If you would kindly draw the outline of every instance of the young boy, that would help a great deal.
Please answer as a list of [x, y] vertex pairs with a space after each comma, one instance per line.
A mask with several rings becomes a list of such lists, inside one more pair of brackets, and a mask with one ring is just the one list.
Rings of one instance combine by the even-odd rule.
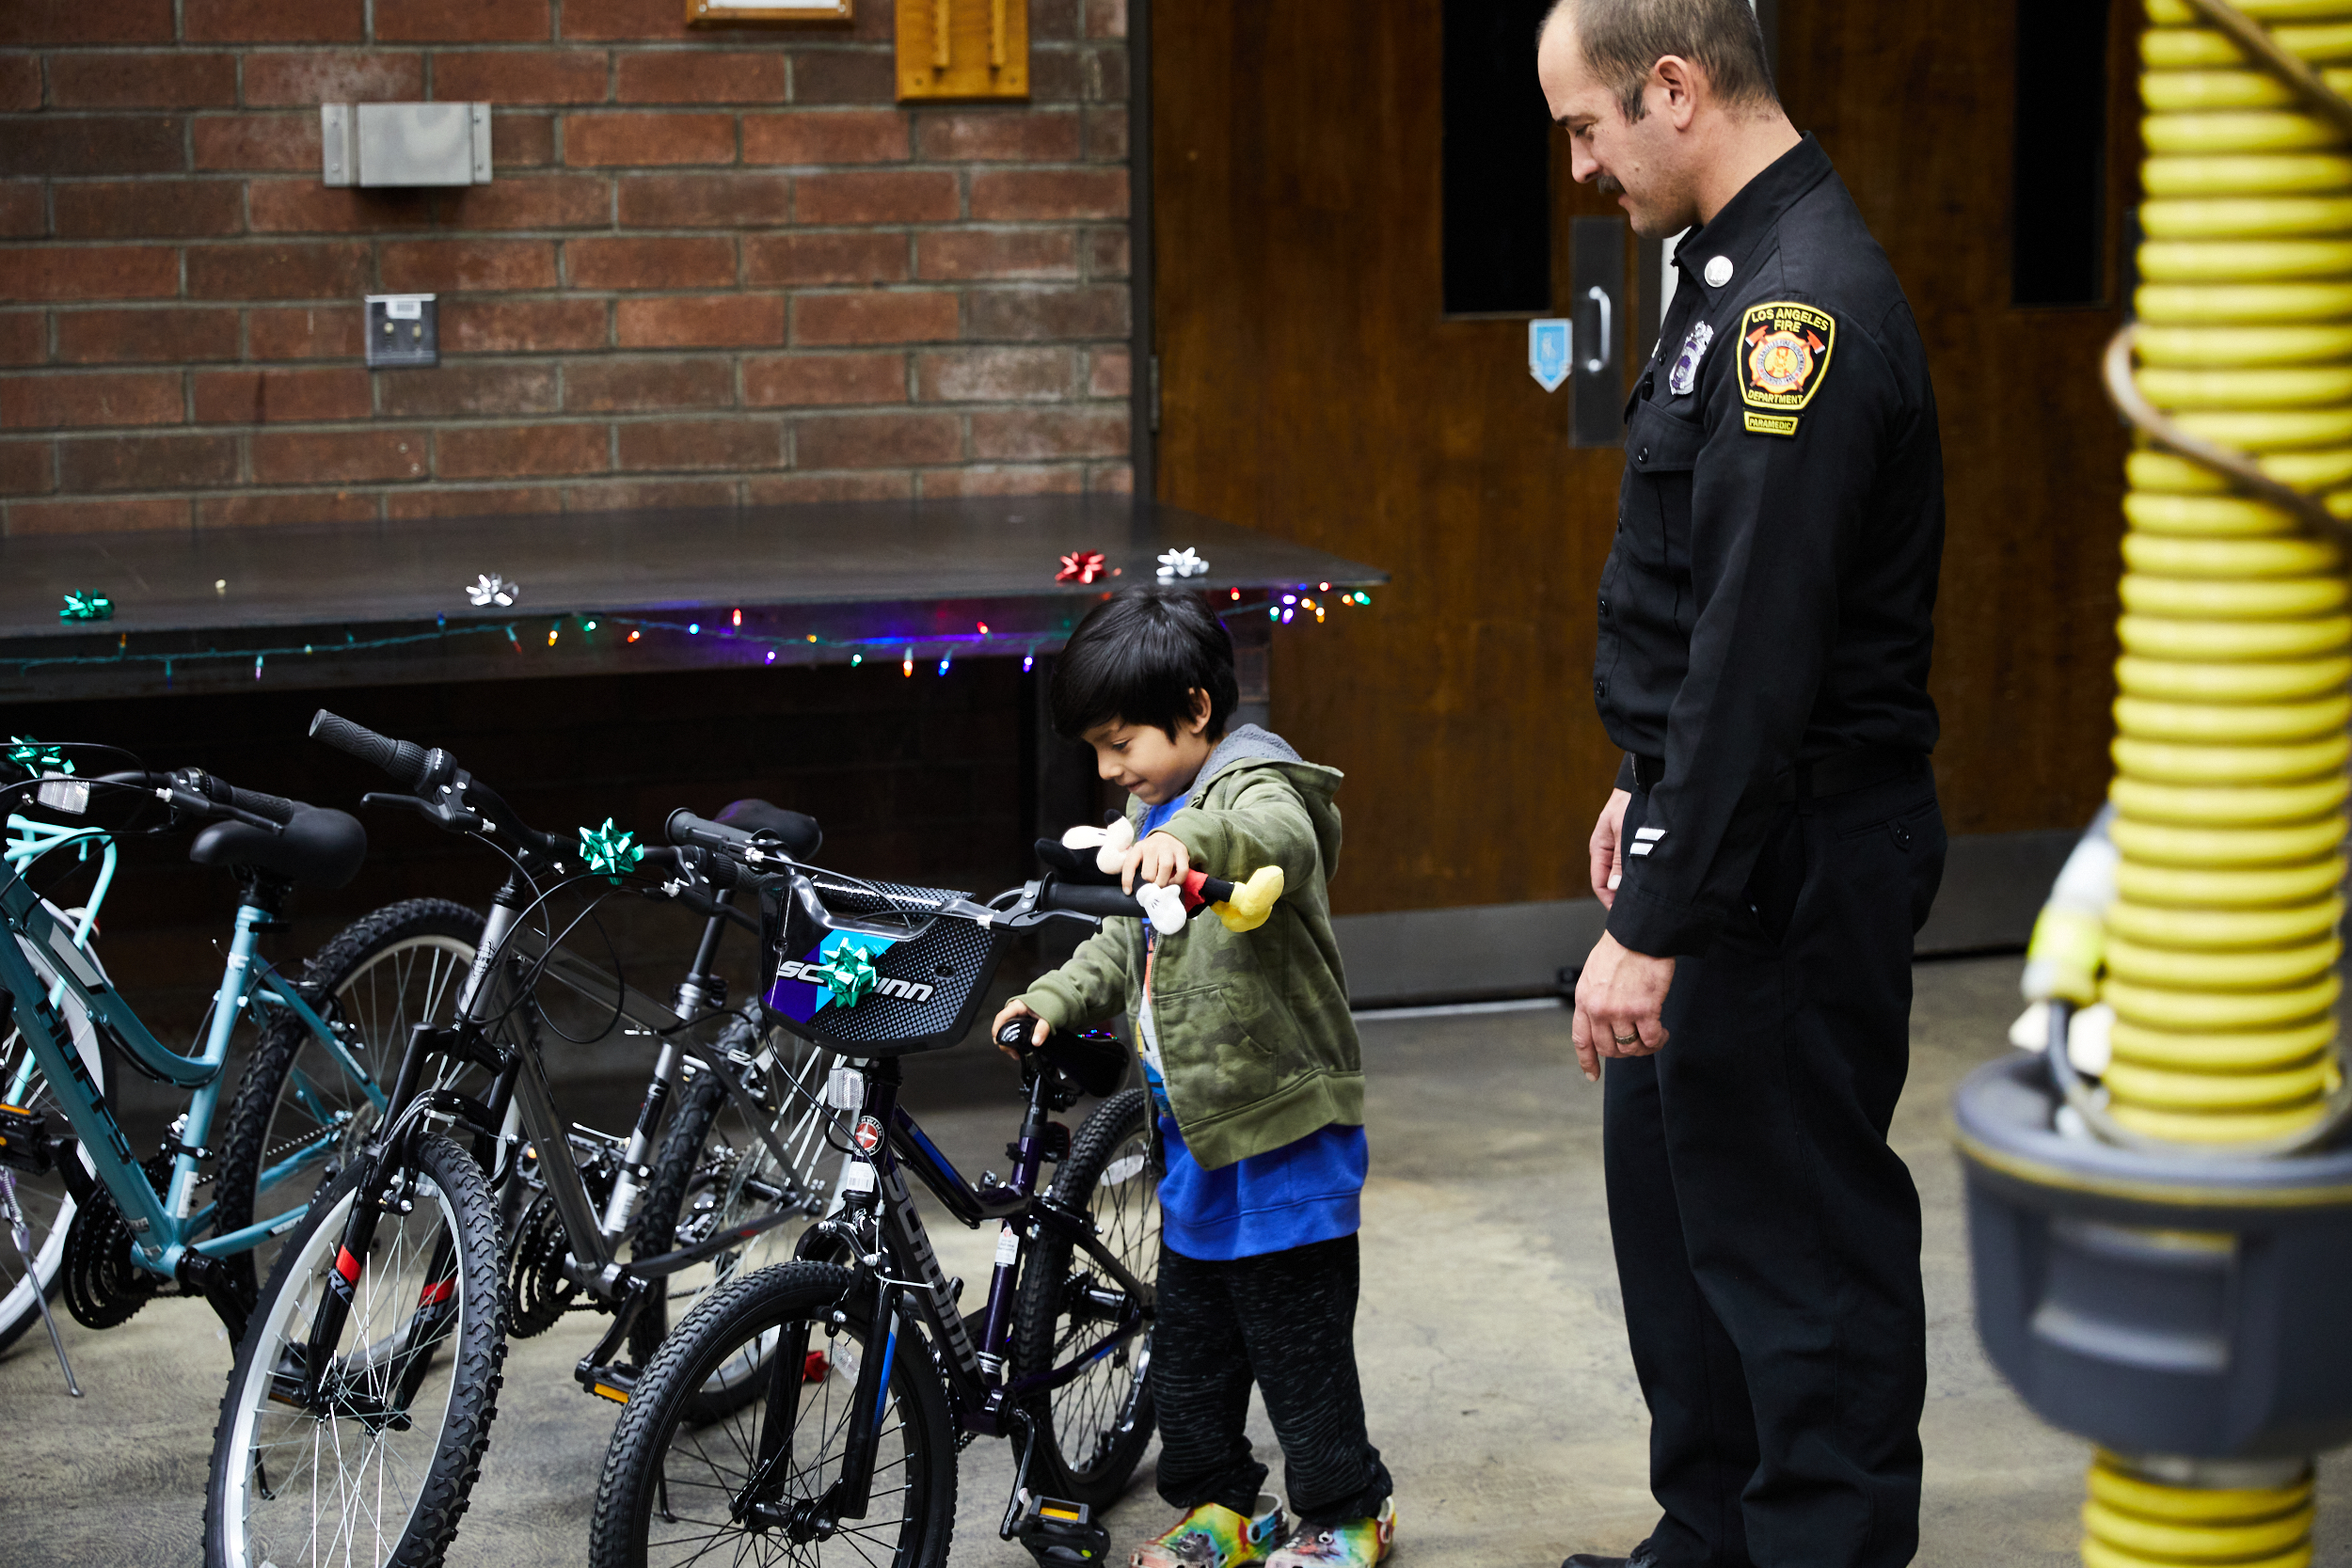
[[[1133, 1568], [1368, 1568], [1387, 1556], [1394, 1535], [1391, 1478], [1367, 1436], [1352, 1336], [1359, 1284], [1359, 1204], [1366, 1168], [1360, 1058], [1329, 918], [1327, 884], [1341, 845], [1336, 770], [1304, 762], [1282, 739], [1254, 725], [1225, 733], [1238, 696], [1230, 635], [1195, 594], [1137, 587], [1102, 603], [1074, 631], [1053, 679], [1055, 725], [1094, 747], [1102, 778], [1127, 787], [1137, 843], [1128, 851], [1122, 880], [1174, 883], [1190, 868], [1238, 880], [1270, 863], [1284, 871], [1284, 893], [1263, 927], [1237, 935], [1205, 913], [1174, 938], [1156, 938], [1136, 920], [1116, 920], [999, 1013], [993, 1028], [1031, 1016], [1045, 1029], [1085, 1026], [1124, 1007], [1136, 1031], [1165, 1149], [1163, 1238], [1150, 1379], [1162, 1438], [1158, 1492], [1183, 1517], [1133, 1553]], [[1288, 1533], [1243, 1429], [1252, 1382], [1259, 1386], [1282, 1449], [1295, 1529]]]

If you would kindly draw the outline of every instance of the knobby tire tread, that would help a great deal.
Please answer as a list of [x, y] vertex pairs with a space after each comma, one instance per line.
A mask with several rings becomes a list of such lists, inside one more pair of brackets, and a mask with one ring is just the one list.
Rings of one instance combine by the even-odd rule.
[[[461, 1301], [483, 1310], [461, 1310], [462, 1338], [453, 1350], [453, 1393], [424, 1487], [401, 1541], [385, 1568], [442, 1568], [479, 1475], [503, 1379], [506, 1307], [503, 1254], [496, 1203], [482, 1169], [468, 1151], [443, 1135], [421, 1138], [413, 1164], [450, 1197], [461, 1236], [458, 1249]], [[243, 1392], [265, 1327], [270, 1304], [284, 1288], [312, 1232], [346, 1191], [358, 1187], [369, 1165], [364, 1161], [345, 1172], [319, 1197], [277, 1260], [236, 1355], [215, 1429], [203, 1520], [206, 1568], [248, 1568], [227, 1560], [223, 1537], [224, 1480], [232, 1465], [242, 1467], [246, 1455], [225, 1451], [232, 1440]], [[378, 1194], [389, 1187], [398, 1171], [387, 1169], [372, 1188]]]
[[[601, 1472], [591, 1528], [590, 1568], [647, 1568], [640, 1524], [648, 1516], [671, 1434], [686, 1419], [685, 1402], [697, 1399], [708, 1367], [720, 1365], [746, 1337], [743, 1323], [804, 1316], [816, 1322], [840, 1303], [851, 1324], [865, 1329], [861, 1343], [869, 1351], [876, 1341], [863, 1309], [842, 1302], [852, 1279], [848, 1270], [830, 1264], [793, 1261], [736, 1277], [706, 1294], [665, 1338], [643, 1374], [614, 1430]], [[927, 1427], [930, 1460], [916, 1510], [930, 1518], [916, 1560], [897, 1568], [946, 1568], [955, 1523], [957, 1451], [942, 1386], [923, 1334], [903, 1334], [898, 1355], [912, 1395], [901, 1419]]]

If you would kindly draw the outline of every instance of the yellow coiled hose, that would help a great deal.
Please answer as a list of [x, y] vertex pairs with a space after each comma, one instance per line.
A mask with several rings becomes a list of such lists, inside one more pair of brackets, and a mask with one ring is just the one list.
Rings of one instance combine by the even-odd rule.
[[[2339, 548], [2284, 508], [2241, 493], [2214, 469], [2143, 443], [2129, 458], [2112, 801], [2117, 897], [2105, 921], [2106, 1000], [2116, 1013], [2106, 1086], [2113, 1120], [2142, 1136], [2206, 1147], [2285, 1138], [2316, 1123], [2340, 1082], [2336, 1020], [2352, 708], [2352, 606]], [[2137, 339], [2138, 395], [2185, 432], [2247, 454], [2274, 480], [2320, 497], [2336, 518], [2352, 517], [2352, 136], [2312, 106], [2276, 63], [2258, 59], [2190, 0], [2150, 0], [2142, 43], [2146, 143]], [[2102, 1453], [2091, 1467], [2082, 1555], [2087, 1568], [2305, 1568], [2312, 1562], [2312, 1481], [2245, 1490], [2167, 1483]], [[2352, 0], [2234, 0], [2235, 7], [2340, 95], [2352, 88]]]
[[2189, 1565], [2227, 1565], [2231, 1568], [2308, 1568], [2313, 1558], [2311, 1537], [2315, 1510], [2310, 1474], [2282, 1486], [2227, 1489], [2185, 1488], [2158, 1482], [2133, 1473], [2124, 1462], [2103, 1452], [2093, 1462], [2083, 1516], [2087, 1536], [2081, 1552], [2086, 1568], [2185, 1568]]
[[[2276, 1139], [2313, 1123], [2339, 1079], [2335, 1017], [2352, 712], [2352, 603], [2339, 549], [2280, 508], [2233, 491], [2227, 479], [2190, 460], [2144, 447], [2129, 458], [2114, 787], [2118, 899], [2107, 919], [2106, 999], [2117, 1012], [2106, 1086], [2114, 1120], [2149, 1137], [2206, 1146]], [[2142, 47], [2147, 150], [2137, 384], [2142, 396], [2185, 431], [2250, 454], [2270, 474], [2352, 517], [2352, 150], [2339, 127], [2310, 112], [2292, 86], [2183, 0], [2150, 0]], [[2238, 7], [2340, 92], [2352, 87], [2352, 0], [2244, 0]]]

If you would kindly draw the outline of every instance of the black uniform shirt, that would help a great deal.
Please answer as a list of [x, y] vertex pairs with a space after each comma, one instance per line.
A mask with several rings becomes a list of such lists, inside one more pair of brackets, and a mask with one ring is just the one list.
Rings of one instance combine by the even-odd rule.
[[1745, 884], [1772, 808], [1796, 766], [1865, 746], [1931, 752], [1938, 724], [1926, 687], [1944, 520], [1942, 464], [1932, 392], [1915, 324], [1891, 267], [1819, 146], [1809, 136], [1762, 172], [1677, 248], [1680, 277], [1653, 356], [1630, 402], [1617, 535], [1601, 580], [1594, 693], [1607, 733], [1626, 752], [1663, 761], [1639, 839], [1625, 846], [1627, 875], [1606, 924], [1625, 948], [1658, 957], [1704, 951]]

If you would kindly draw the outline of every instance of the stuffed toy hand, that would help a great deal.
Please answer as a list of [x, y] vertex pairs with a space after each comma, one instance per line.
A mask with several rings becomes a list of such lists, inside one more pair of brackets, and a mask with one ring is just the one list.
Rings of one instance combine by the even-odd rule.
[[1095, 848], [1098, 869], [1106, 874], [1116, 874], [1120, 870], [1125, 853], [1136, 843], [1133, 824], [1123, 816], [1105, 827], [1074, 826], [1066, 831], [1060, 841], [1065, 847], [1075, 849]]
[[1185, 927], [1188, 919], [1184, 894], [1176, 886], [1163, 886], [1143, 881], [1135, 889], [1135, 897], [1142, 906], [1152, 926], [1161, 935], [1172, 937], [1181, 933]]

